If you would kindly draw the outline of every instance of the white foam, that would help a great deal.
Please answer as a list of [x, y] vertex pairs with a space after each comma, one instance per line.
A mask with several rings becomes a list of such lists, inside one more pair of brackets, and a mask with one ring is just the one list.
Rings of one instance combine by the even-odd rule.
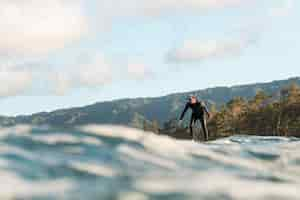
[[52, 181], [39, 181], [33, 182], [24, 180], [12, 173], [0, 170], [0, 176], [2, 180], [6, 180], [0, 182], [0, 199], [24, 199], [36, 196], [47, 196], [55, 194], [56, 197], [63, 197], [65, 193], [74, 188], [74, 186], [71, 181], [67, 180], [68, 179], [63, 179]]
[[90, 133], [95, 135], [108, 137], [117, 138], [123, 138], [132, 141], [140, 141], [146, 132], [137, 129], [125, 127], [125, 126], [104, 125], [87, 125], [85, 126], [79, 127], [79, 130]]
[[176, 140], [172, 138], [165, 136], [161, 136], [149, 133], [145, 136], [141, 142], [148, 151], [162, 155], [168, 157], [170, 157], [182, 159], [189, 159], [186, 151], [184, 147], [187, 143], [183, 141]]
[[71, 165], [74, 169], [98, 176], [109, 177], [113, 177], [117, 175], [118, 173], [113, 169], [111, 167], [102, 165], [98, 163], [84, 162], [86, 163], [80, 162], [72, 162]]
[[16, 146], [6, 145], [0, 145], [0, 155], [5, 154], [15, 154], [17, 155], [25, 158], [31, 160], [35, 159], [37, 156], [33, 153], [29, 151], [23, 149]]
[[136, 192], [123, 192], [119, 194], [118, 197], [119, 200], [148, 200], [149, 198], [144, 194]]
[[62, 143], [75, 144], [80, 143], [80, 139], [77, 137], [71, 135], [69, 134], [58, 133], [54, 134], [40, 135], [30, 136], [32, 140], [37, 141], [48, 144], [52, 145]]
[[144, 177], [139, 180], [135, 183], [135, 188], [141, 191], [149, 193], [158, 194], [179, 193], [181, 192], [187, 194], [201, 194], [205, 195], [228, 194], [233, 199], [243, 200], [264, 199], [267, 197], [280, 197], [283, 199], [298, 199], [300, 192], [298, 189], [299, 185], [288, 183], [275, 183], [242, 179], [232, 175], [227, 175], [221, 171], [216, 172], [212, 171], [202, 172], [197, 173], [193, 172], [185, 176], [180, 177], [176, 176]]
[[83, 143], [97, 146], [101, 146], [103, 144], [102, 141], [94, 137], [91, 137], [87, 136], [82, 138], [81, 137], [81, 142], [83, 142]]
[[25, 135], [30, 134], [31, 130], [32, 130], [32, 126], [28, 125], [16, 125], [18, 126], [11, 127], [5, 128], [7, 127], [0, 127], [0, 139], [8, 136], [9, 135]]
[[101, 140], [97, 139], [97, 138], [85, 136], [86, 137], [79, 137], [72, 135], [68, 133], [56, 133], [41, 135], [37, 135], [27, 134], [25, 131], [24, 133], [20, 132], [19, 136], [30, 138], [31, 140], [47, 144], [52, 145], [65, 143], [68, 144], [78, 144], [82, 142], [83, 143], [90, 144], [94, 145], [99, 146], [102, 144]]

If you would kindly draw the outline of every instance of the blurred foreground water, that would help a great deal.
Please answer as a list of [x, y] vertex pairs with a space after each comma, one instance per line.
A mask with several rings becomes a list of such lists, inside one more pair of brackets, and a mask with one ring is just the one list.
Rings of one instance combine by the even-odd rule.
[[274, 200], [291, 199], [300, 199], [300, 140], [295, 138], [246, 136], [236, 136], [207, 143], [198, 143], [190, 141], [181, 141], [129, 128], [112, 126], [95, 126], [91, 125], [70, 130], [60, 130], [43, 127], [20, 126], [0, 129], [0, 199], [67, 199], [132, 200], [161, 199], [165, 200], [188, 199], [207, 199], [211, 200], [234, 199], [249, 200], [270, 199]]

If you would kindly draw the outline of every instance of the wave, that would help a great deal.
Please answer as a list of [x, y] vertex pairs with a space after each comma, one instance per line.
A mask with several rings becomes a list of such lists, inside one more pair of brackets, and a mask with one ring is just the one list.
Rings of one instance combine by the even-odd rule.
[[90, 125], [61, 130], [49, 127], [21, 126], [0, 129], [0, 199], [135, 199], [236, 199], [240, 200], [261, 199], [298, 199], [300, 194], [299, 190], [300, 184], [300, 140], [296, 138], [276, 137], [265, 137], [240, 135], [205, 143], [199, 143], [191, 141], [180, 141], [172, 138], [122, 126], [102, 125]]

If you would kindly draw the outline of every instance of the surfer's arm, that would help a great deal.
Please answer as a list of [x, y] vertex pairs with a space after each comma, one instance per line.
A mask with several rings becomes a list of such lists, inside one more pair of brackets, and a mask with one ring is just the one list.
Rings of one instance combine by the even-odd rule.
[[188, 102], [185, 106], [185, 107], [180, 117], [180, 121], [181, 120], [183, 119], [185, 114], [189, 107], [189, 106]]
[[204, 102], [201, 103], [204, 111], [208, 118], [210, 118], [210, 114]]
[[208, 118], [210, 118], [210, 114], [207, 108], [208, 107], [204, 107], [205, 113], [206, 113]]

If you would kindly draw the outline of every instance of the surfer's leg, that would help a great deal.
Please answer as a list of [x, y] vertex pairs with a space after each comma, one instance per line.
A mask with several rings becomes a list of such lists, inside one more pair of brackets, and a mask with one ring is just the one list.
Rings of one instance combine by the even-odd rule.
[[190, 134], [193, 138], [193, 125], [195, 121], [195, 119], [193, 115], [190, 120], [190, 125], [189, 126], [190, 130]]
[[205, 117], [202, 117], [200, 120], [203, 132], [204, 132], [204, 136], [206, 141], [208, 141], [208, 131]]
[[[194, 137], [196, 141], [201, 141], [201, 132], [197, 127], [197, 130], [195, 134], [195, 137]], [[199, 120], [200, 122], [201, 123], [200, 119], [197, 117], [195, 120], [194, 124], [198, 123]]]

